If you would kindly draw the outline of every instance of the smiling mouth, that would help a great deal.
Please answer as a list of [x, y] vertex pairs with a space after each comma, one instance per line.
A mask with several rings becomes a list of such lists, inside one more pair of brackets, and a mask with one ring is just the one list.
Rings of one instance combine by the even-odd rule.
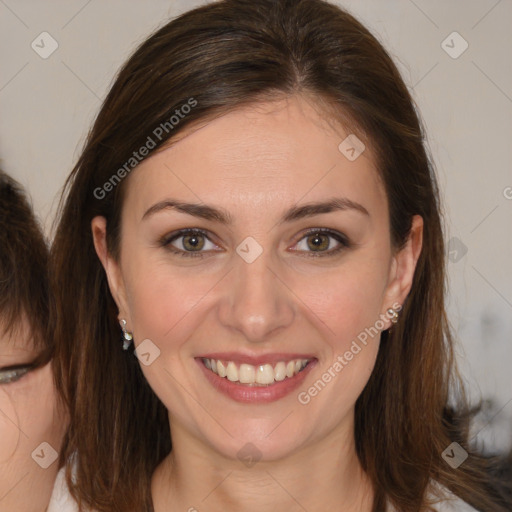
[[261, 387], [270, 386], [276, 383], [292, 378], [304, 370], [313, 359], [295, 359], [288, 361], [282, 361], [278, 362], [274, 365], [268, 364], [254, 365], [242, 363], [238, 364], [232, 361], [226, 361], [207, 358], [201, 358], [203, 365], [214, 374], [231, 382], [250, 387]]

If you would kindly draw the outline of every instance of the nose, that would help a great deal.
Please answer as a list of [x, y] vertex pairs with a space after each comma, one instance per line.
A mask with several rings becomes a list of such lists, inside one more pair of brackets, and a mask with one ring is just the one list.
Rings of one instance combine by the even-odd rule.
[[219, 305], [219, 319], [223, 326], [237, 332], [237, 337], [241, 336], [250, 342], [257, 343], [266, 341], [276, 333], [291, 325], [296, 315], [292, 292], [286, 285], [285, 281], [275, 269], [271, 268], [268, 256], [265, 251], [254, 261], [250, 264], [236, 256], [233, 270], [228, 274], [224, 292]]

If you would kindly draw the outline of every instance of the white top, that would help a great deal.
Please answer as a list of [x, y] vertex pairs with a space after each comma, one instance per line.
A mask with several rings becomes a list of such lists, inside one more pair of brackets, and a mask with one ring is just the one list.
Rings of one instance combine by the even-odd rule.
[[[70, 494], [65, 479], [64, 467], [58, 473], [49, 506], [46, 512], [78, 512], [78, 508], [76, 503]], [[434, 507], [439, 512], [479, 512], [446, 489], [442, 488], [445, 498]], [[394, 508], [390, 506], [388, 512], [398, 512]]]
[[49, 505], [46, 512], [78, 512], [78, 507], [76, 502], [70, 494], [65, 478], [65, 468], [61, 468], [57, 475]]
[[[434, 482], [433, 481], [432, 487], [439, 490], [435, 495], [432, 491], [427, 493], [429, 499], [437, 498], [438, 499], [437, 503], [433, 504], [432, 508], [438, 512], [478, 512], [477, 510], [469, 505], [444, 487]], [[387, 512], [400, 512], [389, 504]]]

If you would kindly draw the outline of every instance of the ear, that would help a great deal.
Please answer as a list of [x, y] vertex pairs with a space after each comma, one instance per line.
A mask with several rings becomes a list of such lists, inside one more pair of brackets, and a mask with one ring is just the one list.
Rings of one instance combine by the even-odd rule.
[[122, 275], [119, 263], [111, 257], [108, 251], [106, 238], [107, 232], [107, 223], [105, 217], [97, 216], [92, 219], [91, 224], [92, 235], [95, 249], [105, 271], [111, 293], [116, 303], [119, 310], [119, 318], [125, 318], [129, 326], [131, 323], [129, 317], [129, 309], [127, 305], [125, 284]]
[[[414, 274], [419, 257], [421, 253], [423, 238], [423, 220], [420, 215], [413, 216], [411, 228], [408, 238], [404, 246], [400, 250], [396, 252], [391, 263], [389, 276], [383, 304], [384, 312], [389, 308], [393, 308], [399, 312], [412, 286]], [[390, 323], [385, 328], [391, 327], [391, 321]]]

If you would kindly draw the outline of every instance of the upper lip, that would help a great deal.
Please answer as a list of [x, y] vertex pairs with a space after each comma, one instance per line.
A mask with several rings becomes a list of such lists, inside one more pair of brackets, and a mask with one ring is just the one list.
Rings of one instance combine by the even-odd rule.
[[310, 360], [315, 358], [312, 354], [289, 353], [277, 353], [257, 355], [251, 354], [245, 354], [238, 352], [216, 352], [201, 355], [200, 358], [211, 359], [225, 361], [232, 361], [239, 364], [245, 363], [255, 366], [266, 364], [275, 364], [282, 361], [286, 362], [299, 359], [306, 359]]

